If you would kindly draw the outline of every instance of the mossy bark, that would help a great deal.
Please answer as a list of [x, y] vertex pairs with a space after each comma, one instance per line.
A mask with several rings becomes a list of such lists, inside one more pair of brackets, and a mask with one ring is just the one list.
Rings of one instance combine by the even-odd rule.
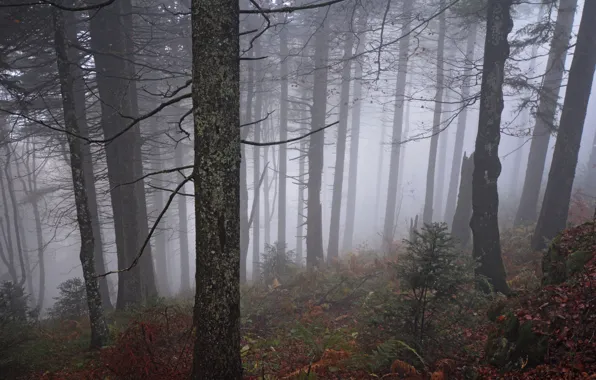
[[196, 335], [191, 379], [209, 380], [213, 379], [230, 380], [243, 378], [240, 352], [240, 169], [241, 159], [239, 117], [239, 3], [233, 0], [192, 0], [193, 83], [192, 90], [194, 125], [195, 163], [193, 174], [195, 199], [196, 235], [196, 291], [194, 313], [194, 326]]

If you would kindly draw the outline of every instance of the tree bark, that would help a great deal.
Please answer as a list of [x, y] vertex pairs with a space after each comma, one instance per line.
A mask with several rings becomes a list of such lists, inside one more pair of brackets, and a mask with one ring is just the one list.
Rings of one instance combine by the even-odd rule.
[[[467, 119], [467, 107], [464, 107], [458, 117], [453, 157], [450, 176], [448, 194], [446, 203], [445, 218], [446, 222], [452, 220], [456, 211], [456, 202], [458, 202], [458, 185], [460, 181], [459, 175], [460, 171], [460, 162], [462, 162], [463, 149]], [[477, 23], [473, 23], [470, 28], [467, 41], [466, 52], [466, 60], [463, 75], [461, 99], [465, 103], [470, 93], [470, 80], [474, 64], [474, 52], [477, 35]]]
[[[324, 258], [321, 195], [324, 154], [324, 131], [319, 131], [310, 136], [308, 156], [308, 182], [307, 191], [308, 195], [307, 214], [307, 234], [306, 239], [307, 269], [311, 270], [321, 264]], [[315, 34], [315, 56], [313, 98], [311, 132], [324, 127], [326, 119], [328, 62], [329, 46], [329, 28], [326, 21], [327, 9], [323, 6], [317, 12], [318, 28]]]
[[506, 275], [501, 255], [500, 237], [498, 221], [498, 211], [499, 201], [497, 183], [501, 170], [501, 165], [498, 154], [500, 135], [501, 114], [504, 106], [503, 97], [504, 66], [510, 52], [507, 38], [513, 27], [513, 23], [510, 12], [513, 0], [488, 0], [487, 21], [483, 70], [478, 131], [475, 146], [472, 191], [473, 214], [470, 223], [473, 235], [473, 247], [474, 257], [480, 262], [476, 273], [486, 277], [491, 284], [494, 291], [509, 294], [509, 288], [506, 281]]
[[394, 110], [392, 140], [389, 171], [387, 199], [387, 204], [385, 212], [383, 235], [383, 251], [388, 252], [389, 248], [393, 242], [393, 238], [395, 227], [395, 215], [397, 200], [398, 171], [402, 136], [403, 113], [409, 53], [409, 48], [410, 18], [413, 10], [414, 0], [404, 0], [402, 13], [405, 21], [402, 25], [401, 38], [399, 46], [399, 54], [398, 71], [395, 94], [395, 106]]
[[572, 31], [575, 12], [578, 0], [561, 0], [559, 7], [555, 29], [550, 49], [544, 80], [540, 94], [539, 103], [533, 134], [520, 204], [514, 222], [516, 226], [532, 223], [536, 221], [538, 202], [549, 144], [550, 135], [554, 130], [554, 122], [566, 60], [569, 42]]
[[[433, 219], [433, 208], [435, 184], [435, 172], [439, 137], [441, 125], [442, 109], [444, 86], [444, 50], [446, 22], [445, 11], [439, 17], [439, 30], [437, 50], [437, 62], [436, 66], [437, 74], [437, 79], [435, 99], [435, 105], [433, 119], [433, 125], [432, 136], [430, 142], [430, 147], [426, 181], [425, 196], [425, 202], [423, 214], [423, 223], [431, 223]], [[440, 0], [440, 8], [443, 9], [446, 4], [446, 0]]]
[[564, 103], [553, 158], [540, 214], [532, 240], [532, 248], [537, 250], [545, 248], [546, 242], [552, 239], [562, 230], [566, 227], [572, 190], [578, 158], [581, 140], [596, 64], [596, 1], [587, 1], [584, 6], [578, 34], [576, 46], [569, 74]]
[[240, 163], [241, 159], [239, 119], [240, 78], [239, 61], [239, 2], [234, 0], [192, 0], [193, 82], [192, 91], [194, 123], [195, 160], [193, 176], [194, 180], [196, 227], [196, 292], [194, 314], [194, 325], [197, 332], [194, 346], [193, 365], [191, 378], [197, 380], [217, 379], [226, 380], [242, 380], [242, 366], [240, 354], [240, 291], [239, 287], [240, 267]]
[[345, 154], [346, 146], [349, 105], [351, 78], [351, 62], [353, 54], [354, 34], [348, 31], [344, 44], [344, 53], [343, 58], [344, 62], [342, 70], [342, 80], [340, 94], [339, 122], [335, 160], [335, 169], [333, 187], [331, 211], [330, 228], [327, 257], [328, 262], [330, 263], [338, 259], [339, 253], [340, 223], [344, 173]]
[[70, 134], [78, 135], [80, 131], [78, 126], [74, 98], [74, 80], [67, 48], [68, 40], [64, 28], [63, 12], [53, 7], [52, 12], [55, 31], [55, 46], [57, 58], [65, 124], [65, 129], [69, 132], [67, 136], [70, 152], [70, 159], [77, 217], [81, 240], [80, 258], [82, 266], [91, 328], [91, 340], [90, 344], [92, 348], [99, 348], [106, 344], [109, 336], [106, 322], [103, 313], [103, 309], [99, 286], [96, 276], [94, 258], [94, 240], [93, 229], [86, 191], [83, 158], [80, 140]]

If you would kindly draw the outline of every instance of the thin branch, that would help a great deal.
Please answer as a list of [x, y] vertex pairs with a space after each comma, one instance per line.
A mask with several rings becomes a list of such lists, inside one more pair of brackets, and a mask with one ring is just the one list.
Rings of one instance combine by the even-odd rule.
[[186, 177], [176, 188], [172, 193], [168, 199], [167, 203], [162, 210], [153, 224], [151, 229], [149, 233], [145, 239], [141, 247], [139, 252], [129, 267], [122, 269], [114, 271], [109, 271], [106, 273], [95, 276], [98, 278], [105, 277], [111, 274], [115, 274], [123, 272], [129, 271], [137, 265], [143, 253], [158, 225], [176, 196], [184, 186], [188, 182], [190, 181], [190, 177]]
[[271, 111], [266, 113], [268, 114], [263, 118], [259, 120], [248, 123], [242, 124], [241, 123], [240, 128], [247, 126], [248, 126], [252, 125], [257, 124], [266, 120], [267, 120], [268, 117], [276, 111]]
[[258, 142], [243, 140], [240, 142], [247, 145], [256, 146], [269, 146], [286, 144], [301, 140], [311, 135], [324, 130], [339, 123], [339, 121], [337, 121], [315, 130], [298, 137], [286, 140], [273, 142]]
[[50, 1], [44, 0], [39, 0], [39, 1], [24, 3], [18, 3], [0, 4], [0, 8], [17, 7], [27, 6], [48, 5], [52, 6], [59, 9], [66, 11], [84, 11], [97, 9], [102, 8], [111, 4], [115, 2], [115, 0], [108, 0], [102, 3], [80, 7], [70, 7], [61, 5]]
[[295, 6], [283, 7], [275, 9], [267, 8], [264, 9], [262, 8], [255, 10], [240, 10], [240, 14], [252, 14], [289, 13], [302, 10], [314, 9], [323, 7], [330, 6], [337, 3], [343, 2], [345, 0], [329, 0], [331, 1], [300, 6]]
[[194, 165], [188, 165], [186, 166], [178, 167], [159, 171], [151, 172], [144, 175], [132, 181], [124, 183], [118, 184], [113, 187], [107, 191], [106, 192], [110, 192], [121, 186], [130, 185], [134, 184], [151, 176], [155, 176], [155, 175], [172, 173], [187, 169], [193, 169]]

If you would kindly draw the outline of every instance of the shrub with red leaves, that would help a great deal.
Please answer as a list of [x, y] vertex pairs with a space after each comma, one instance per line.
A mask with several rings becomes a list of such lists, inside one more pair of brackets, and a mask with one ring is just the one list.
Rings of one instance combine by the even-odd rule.
[[44, 380], [102, 379], [108, 378], [136, 380], [188, 379], [192, 363], [192, 319], [191, 315], [180, 310], [172, 310], [167, 308], [163, 310], [151, 310], [145, 313], [146, 320], [132, 322], [130, 326], [118, 336], [114, 345], [105, 348], [82, 369], [73, 371], [67, 370], [56, 373], [46, 373], [40, 377]]

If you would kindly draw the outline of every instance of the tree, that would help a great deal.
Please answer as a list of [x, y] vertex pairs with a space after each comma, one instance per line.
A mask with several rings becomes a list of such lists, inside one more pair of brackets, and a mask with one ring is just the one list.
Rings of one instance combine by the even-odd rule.
[[[324, 132], [321, 131], [311, 135], [308, 154], [307, 218], [306, 222], [307, 230], [306, 244], [307, 268], [311, 269], [319, 265], [323, 259], [323, 240], [321, 194], [324, 154]], [[329, 42], [329, 28], [327, 18], [327, 9], [323, 7], [317, 11], [317, 22], [319, 26], [315, 34], [315, 62], [313, 96], [311, 131], [323, 128], [325, 124], [327, 103], [327, 85]]]
[[[445, 11], [439, 17], [439, 34], [438, 38], [436, 72], [437, 78], [435, 98], [435, 105], [433, 117], [433, 124], [432, 135], [430, 143], [429, 159], [428, 164], [426, 182], [425, 201], [423, 213], [423, 224], [430, 224], [433, 219], [433, 208], [435, 181], [435, 172], [442, 111], [442, 107], [444, 87], [444, 51], [446, 27]], [[445, 6], [445, 0], [441, 0], [440, 5], [442, 10]]]
[[414, 4], [414, 0], [405, 0], [403, 4], [404, 23], [402, 24], [401, 37], [399, 45], [399, 52], [398, 73], [396, 82], [395, 97], [395, 105], [393, 119], [393, 124], [392, 141], [389, 172], [387, 202], [385, 213], [383, 235], [383, 247], [386, 252], [393, 241], [395, 223], [395, 213], [397, 201], [397, 193], [399, 161], [401, 145], [401, 139], [404, 109], [404, 98], [406, 85], [409, 51], [410, 18]]
[[192, 0], [192, 48], [193, 54], [192, 75], [192, 91], [194, 126], [195, 159], [193, 172], [195, 203], [196, 231], [196, 291], [193, 323], [197, 333], [194, 344], [192, 378], [196, 380], [213, 379], [239, 380], [243, 377], [240, 353], [240, 169], [241, 163], [239, 101], [240, 97], [239, 38], [239, 2], [232, 0]]
[[55, 44], [63, 106], [65, 126], [69, 146], [73, 185], [81, 243], [80, 254], [90, 319], [91, 333], [91, 348], [101, 347], [107, 343], [108, 337], [108, 328], [104, 317], [101, 297], [95, 271], [94, 254], [94, 242], [93, 229], [86, 191], [83, 158], [80, 146], [82, 142], [76, 137], [79, 133], [74, 100], [73, 81], [73, 75], [67, 48], [69, 42], [66, 36], [64, 24], [63, 11], [53, 8], [52, 13], [55, 32]]
[[[362, 63], [357, 61], [353, 80], [354, 86], [354, 102], [352, 112], [350, 140], [350, 153], [348, 175], [348, 182], [345, 227], [343, 243], [343, 248], [346, 252], [352, 249], [353, 241], [357, 187], [360, 128], [362, 99], [362, 78], [363, 72]], [[358, 29], [360, 33], [357, 43], [356, 54], [359, 56], [363, 54], [366, 41], [366, 36], [365, 32], [367, 21], [367, 14], [362, 10], [359, 14], [359, 20]]]
[[351, 63], [353, 54], [354, 34], [348, 31], [344, 43], [344, 49], [343, 58], [344, 62], [341, 75], [341, 88], [340, 99], [339, 124], [335, 162], [335, 169], [333, 187], [330, 229], [327, 260], [331, 262], [339, 257], [339, 238], [340, 230], [341, 202], [343, 191], [344, 169], [348, 122], [349, 103], [351, 79]]
[[[287, 139], [288, 127], [288, 58], [288, 35], [286, 26], [282, 26], [279, 36], [280, 42], [280, 65], [281, 87], [280, 112], [280, 140], [283, 141]], [[277, 241], [278, 247], [276, 251], [285, 250], [286, 244], [286, 230], [287, 176], [287, 146], [283, 143], [279, 148], [279, 174], [278, 217], [278, 225], [277, 230], [278, 234]]]
[[538, 202], [550, 137], [555, 128], [553, 127], [558, 101], [567, 55], [568, 46], [573, 26], [574, 17], [577, 4], [577, 0], [562, 0], [559, 5], [556, 25], [552, 40], [543, 84], [540, 92], [538, 109], [530, 149], [522, 193], [518, 210], [515, 219], [514, 225], [530, 224], [536, 221]]
[[532, 249], [543, 249], [546, 245], [546, 241], [552, 239], [566, 226], [581, 140], [596, 64], [596, 2], [587, 1], [584, 6], [574, 54], [570, 70], [563, 108], [554, 153], [541, 210], [532, 240]]
[[[456, 211], [456, 204], [458, 201], [458, 185], [460, 169], [460, 163], [462, 159], [465, 131], [466, 130], [468, 109], [464, 107], [459, 114], [457, 123], [454, 150], [449, 181], [449, 185], [445, 210], [445, 221], [451, 221]], [[461, 96], [461, 101], [466, 101], [470, 92], [470, 79], [472, 75], [472, 70], [474, 66], [474, 55], [475, 45], [478, 33], [477, 30], [478, 22], [471, 23], [466, 42], [465, 61], [465, 67], [463, 73]]]
[[[180, 290], [183, 294], [191, 289], [190, 278], [190, 271], [189, 267], [190, 263], [188, 241], [188, 218], [186, 196], [178, 194], [178, 216], [179, 228], [178, 235], [179, 239], [181, 282]], [[175, 149], [175, 166], [179, 167], [183, 166], [185, 146], [183, 144], [179, 144]]]
[[479, 118], [478, 131], [475, 145], [472, 196], [473, 213], [470, 223], [473, 235], [473, 248], [474, 256], [479, 262], [477, 273], [488, 278], [494, 290], [505, 294], [509, 293], [504, 265], [502, 261], [498, 220], [498, 209], [499, 201], [497, 185], [497, 181], [501, 171], [501, 165], [498, 154], [500, 135], [501, 114], [504, 106], [503, 97], [504, 67], [510, 52], [507, 38], [513, 27], [511, 12], [512, 0], [489, 0], [487, 10], [487, 20]]

